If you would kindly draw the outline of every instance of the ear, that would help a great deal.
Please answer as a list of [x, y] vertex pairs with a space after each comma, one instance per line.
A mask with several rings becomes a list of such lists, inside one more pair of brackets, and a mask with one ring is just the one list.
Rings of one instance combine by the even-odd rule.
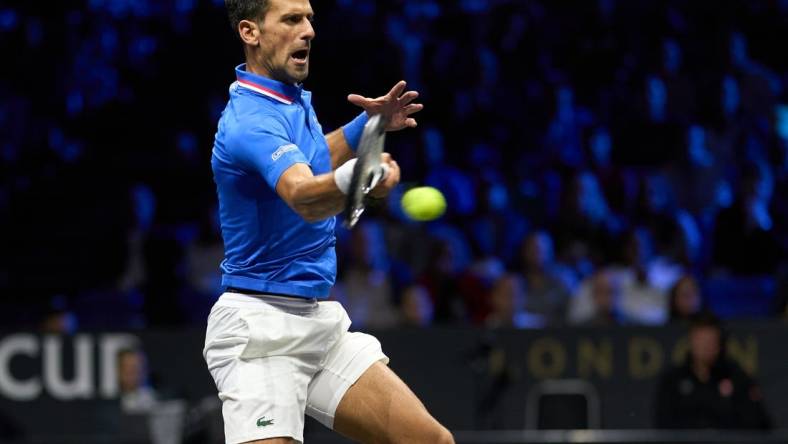
[[255, 46], [259, 45], [259, 40], [260, 30], [257, 23], [253, 21], [247, 20], [240, 20], [238, 27], [239, 36], [243, 43], [247, 45]]

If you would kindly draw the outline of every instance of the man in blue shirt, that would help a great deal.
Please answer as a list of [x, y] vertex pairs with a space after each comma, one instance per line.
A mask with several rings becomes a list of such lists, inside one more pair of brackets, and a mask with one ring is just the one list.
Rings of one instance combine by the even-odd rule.
[[[328, 427], [360, 442], [453, 443], [452, 435], [434, 419], [407, 386], [385, 365], [388, 360], [374, 336], [348, 331], [350, 321], [339, 303], [325, 300], [336, 278], [335, 215], [343, 210], [355, 160], [353, 155], [368, 115], [381, 113], [389, 120], [387, 131], [417, 126], [411, 115], [423, 107], [411, 102], [419, 95], [414, 91], [405, 92], [405, 82], [398, 82], [387, 95], [374, 99], [351, 94], [347, 100], [365, 109], [353, 122], [324, 136], [311, 103], [311, 96], [300, 84], [308, 75], [311, 41], [315, 35], [311, 22], [314, 13], [308, 0], [225, 0], [231, 23], [243, 43], [247, 63], [236, 68], [236, 80], [230, 88], [230, 99], [219, 121], [211, 163], [218, 192], [225, 258], [221, 265], [225, 291], [212, 309], [208, 322], [204, 355], [222, 401], [227, 443], [278, 443], [303, 442], [304, 414], [309, 414]], [[399, 182], [400, 170], [389, 154], [381, 157], [382, 176], [371, 195], [382, 198]]]

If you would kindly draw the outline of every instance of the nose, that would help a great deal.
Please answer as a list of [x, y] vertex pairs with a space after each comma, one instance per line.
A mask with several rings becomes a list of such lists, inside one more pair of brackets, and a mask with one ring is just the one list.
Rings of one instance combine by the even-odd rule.
[[307, 19], [304, 19], [305, 26], [301, 36], [302, 39], [308, 42], [315, 38], [315, 32], [311, 22]]

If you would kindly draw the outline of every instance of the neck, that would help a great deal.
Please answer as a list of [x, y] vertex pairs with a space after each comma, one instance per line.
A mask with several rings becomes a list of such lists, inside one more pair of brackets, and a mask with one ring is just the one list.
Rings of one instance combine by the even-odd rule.
[[246, 57], [246, 71], [254, 74], [275, 80], [267, 69], [253, 57]]

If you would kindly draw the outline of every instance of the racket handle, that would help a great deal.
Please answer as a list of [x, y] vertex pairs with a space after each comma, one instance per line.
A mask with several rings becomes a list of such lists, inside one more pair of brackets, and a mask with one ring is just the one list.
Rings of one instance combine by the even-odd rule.
[[387, 164], [381, 163], [379, 167], [380, 168], [376, 168], [371, 179], [368, 191], [374, 189], [376, 185], [380, 182], [384, 181], [387, 177], [389, 172], [389, 168]]

